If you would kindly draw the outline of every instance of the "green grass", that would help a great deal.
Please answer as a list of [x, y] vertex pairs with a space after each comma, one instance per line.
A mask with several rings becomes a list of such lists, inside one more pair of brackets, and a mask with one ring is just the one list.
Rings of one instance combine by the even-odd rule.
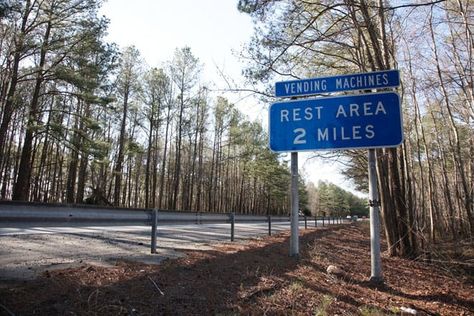
[[332, 296], [328, 295], [324, 295], [321, 302], [317, 308], [314, 312], [314, 315], [317, 316], [328, 316], [328, 309], [331, 304], [334, 300], [334, 299]]

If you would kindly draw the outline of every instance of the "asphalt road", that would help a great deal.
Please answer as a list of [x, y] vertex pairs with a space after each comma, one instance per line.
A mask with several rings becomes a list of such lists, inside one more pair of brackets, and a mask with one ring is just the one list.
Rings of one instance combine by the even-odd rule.
[[[158, 226], [157, 254], [150, 254], [150, 227], [142, 224], [130, 225], [116, 225], [69, 223], [28, 223], [0, 222], [0, 280], [25, 279], [30, 279], [47, 270], [77, 266], [87, 263], [99, 265], [112, 266], [119, 260], [128, 260], [156, 264], [166, 258], [174, 258], [183, 256], [183, 250], [204, 249], [212, 249], [212, 244], [218, 242], [230, 242], [230, 224], [185, 224], [173, 225], [167, 224]], [[240, 242], [249, 238], [268, 234], [268, 225], [265, 221], [260, 223], [235, 223], [235, 241]], [[272, 233], [288, 230], [290, 226], [289, 222], [273, 222], [272, 227]], [[308, 221], [308, 226], [314, 226], [314, 221]], [[300, 229], [304, 229], [304, 222], [300, 222]]]

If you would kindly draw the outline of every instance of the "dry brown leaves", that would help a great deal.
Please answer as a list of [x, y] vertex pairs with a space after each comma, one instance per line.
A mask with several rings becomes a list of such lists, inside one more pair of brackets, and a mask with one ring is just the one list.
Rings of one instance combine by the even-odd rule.
[[[375, 286], [368, 282], [370, 274], [370, 252], [368, 226], [359, 224], [307, 230], [301, 233], [301, 255], [298, 260], [288, 257], [289, 237], [287, 233], [243, 243], [228, 243], [216, 246], [214, 251], [190, 251], [185, 258], [168, 260], [157, 266], [125, 262], [120, 262], [113, 268], [90, 266], [45, 273], [40, 279], [0, 288], [0, 313], [7, 314], [5, 307], [16, 315], [206, 315], [215, 314], [324, 315], [366, 315], [399, 314], [402, 308], [413, 308], [421, 314], [458, 315], [474, 315], [474, 287], [471, 279], [432, 264], [395, 258], [383, 257], [384, 286]], [[327, 265], [337, 265], [344, 272], [338, 276], [326, 274]]]

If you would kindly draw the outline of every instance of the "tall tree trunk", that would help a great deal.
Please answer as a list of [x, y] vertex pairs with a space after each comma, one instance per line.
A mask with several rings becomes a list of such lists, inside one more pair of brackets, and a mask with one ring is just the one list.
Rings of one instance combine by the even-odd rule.
[[119, 146], [118, 151], [117, 158], [114, 169], [115, 180], [114, 191], [114, 206], [120, 206], [120, 196], [122, 185], [122, 175], [125, 150], [125, 138], [127, 121], [128, 111], [128, 107], [129, 89], [128, 82], [124, 93], [123, 110], [120, 131], [118, 145]]
[[2, 200], [7, 198], [7, 190], [10, 186], [10, 183], [13, 177], [12, 176], [12, 171], [14, 175], [16, 169], [15, 166], [12, 168], [10, 167], [13, 159], [12, 155], [13, 155], [12, 151], [14, 144], [13, 142], [15, 134], [15, 130], [14, 132], [13, 128], [10, 132], [10, 136], [8, 144], [8, 147], [5, 152], [6, 160], [4, 160], [4, 167], [0, 170], [4, 170], [4, 175], [2, 180], [2, 184], [1, 193], [0, 195]]
[[[80, 143], [81, 150], [81, 154], [79, 168], [78, 178], [77, 182], [76, 203], [80, 204], [84, 202], [85, 186], [87, 175], [87, 170], [89, 153], [88, 148], [84, 148], [82, 140]], [[87, 119], [91, 116], [91, 111], [89, 102], [85, 102], [84, 105], [85, 106], [84, 111], [84, 115]], [[84, 122], [82, 119], [80, 122], [80, 129], [83, 130], [84, 128]], [[94, 140], [95, 133], [94, 131], [90, 137]]]
[[379, 192], [381, 203], [381, 213], [385, 231], [388, 247], [388, 252], [390, 256], [394, 256], [398, 255], [398, 246], [397, 244], [400, 238], [397, 222], [396, 213], [394, 210], [395, 207], [389, 191], [389, 187], [385, 183], [389, 177], [388, 176], [388, 164], [386, 150], [376, 150], [377, 158], [377, 173]]
[[170, 114], [171, 112], [171, 105], [169, 102], [167, 109], [167, 117], [165, 131], [165, 135], [163, 153], [162, 163], [161, 167], [160, 178], [160, 186], [159, 191], [158, 208], [160, 208], [161, 210], [163, 203], [163, 197], [165, 185], [165, 177], [166, 167], [167, 155], [168, 145], [169, 127], [171, 118]]
[[145, 208], [149, 208], [150, 196], [150, 192], [151, 164], [152, 166], [151, 160], [153, 148], [153, 142], [154, 120], [155, 122], [154, 115], [155, 99], [153, 97], [151, 105], [151, 111], [149, 121], [148, 145], [147, 152], [147, 160], [145, 168]]
[[181, 156], [182, 134], [182, 130], [183, 130], [182, 126], [184, 110], [184, 98], [183, 91], [181, 91], [180, 98], [180, 106], [179, 111], [177, 129], [178, 127], [178, 132], [176, 142], [175, 164], [174, 179], [174, 188], [172, 198], [171, 210], [176, 210], [177, 208], [178, 192], [179, 192], [181, 172]]
[[44, 79], [44, 68], [46, 60], [46, 56], [49, 44], [49, 40], [52, 27], [52, 23], [50, 19], [46, 25], [46, 29], [43, 38], [42, 46], [41, 46], [39, 63], [35, 81], [35, 85], [31, 102], [28, 115], [28, 123], [24, 141], [18, 174], [13, 193], [12, 200], [20, 200], [27, 201], [29, 198], [29, 194], [32, 164], [31, 158], [32, 154], [32, 145], [34, 137], [34, 128], [37, 122], [38, 110], [41, 87]]
[[86, 153], [82, 153], [79, 166], [79, 171], [77, 184], [76, 203], [80, 204], [84, 203], [84, 200], [85, 186], [87, 174], [88, 158], [88, 154]]
[[198, 174], [197, 178], [198, 184], [197, 183], [196, 210], [198, 212], [200, 212], [202, 208], [201, 203], [202, 205], [201, 199], [202, 195], [203, 179], [203, 150], [204, 146], [203, 133], [203, 126], [200, 131], [199, 142], [198, 166]]
[[[399, 236], [399, 239], [394, 240], [397, 244], [389, 244], [389, 247], [398, 246], [398, 251], [397, 255], [408, 257], [412, 257], [416, 255], [416, 245], [411, 243], [416, 240], [410, 240], [409, 233], [410, 229], [408, 225], [410, 214], [414, 211], [407, 208], [406, 200], [404, 202], [404, 183], [401, 182], [400, 173], [401, 167], [399, 163], [398, 153], [396, 148], [391, 148], [384, 151], [387, 155], [387, 170], [388, 181], [381, 181], [378, 183], [382, 186], [388, 185], [388, 190], [382, 190], [390, 196], [385, 195], [385, 200], [390, 199], [393, 208], [386, 209], [387, 203], [381, 206], [386, 217], [389, 212], [395, 212], [396, 216], [389, 216], [396, 221], [398, 232], [394, 234]], [[369, 14], [369, 10], [366, 0], [361, 0], [359, 6], [370, 41], [370, 45], [367, 45], [367, 51], [373, 50], [374, 63], [378, 70], [390, 69], [393, 57], [393, 53], [386, 35], [385, 24], [385, 11], [383, 1], [379, 0], [378, 5], [378, 20]], [[354, 23], [359, 25], [359, 21], [355, 20]], [[357, 5], [351, 1], [353, 6]], [[394, 229], [385, 227], [387, 229]]]
[[133, 207], [137, 208], [140, 207], [139, 202], [140, 198], [139, 189], [140, 187], [141, 169], [143, 159], [143, 155], [144, 154], [140, 153], [136, 155], [135, 172], [135, 178], [134, 183], [135, 181], [134, 196], [134, 200]]
[[31, 4], [31, 0], [25, 0], [25, 8], [22, 17], [20, 31], [15, 38], [15, 51], [13, 55], [12, 67], [8, 91], [5, 104], [3, 108], [3, 113], [1, 116], [2, 120], [0, 126], [0, 165], [1, 167], [4, 154], [3, 150], [5, 147], [5, 142], [8, 129], [14, 112], [15, 98], [16, 90], [17, 90], [19, 66], [24, 48], [24, 44], [28, 19], [32, 9]]
[[74, 130], [71, 141], [72, 148], [70, 156], [70, 162], [68, 168], [68, 174], [66, 184], [66, 203], [75, 203], [76, 189], [77, 171], [79, 163], [79, 150], [81, 146], [81, 137], [78, 131], [80, 127], [79, 125], [80, 115], [80, 102], [78, 99], [78, 112], [76, 118], [75, 116]]
[[33, 197], [35, 201], [39, 201], [41, 198], [40, 194], [41, 192], [42, 181], [45, 175], [45, 170], [44, 170], [46, 163], [47, 155], [49, 151], [50, 146], [49, 141], [49, 137], [51, 121], [53, 111], [54, 97], [53, 97], [50, 104], [50, 111], [46, 125], [46, 127], [44, 139], [42, 151], [37, 175], [35, 176], [34, 187], [33, 191], [34, 193]]

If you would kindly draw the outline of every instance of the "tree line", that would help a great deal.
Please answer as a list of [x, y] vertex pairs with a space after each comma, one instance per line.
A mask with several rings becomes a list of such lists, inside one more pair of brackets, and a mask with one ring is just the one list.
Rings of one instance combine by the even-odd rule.
[[[399, 148], [377, 149], [377, 173], [381, 202], [381, 214], [390, 255], [414, 257], [431, 244], [441, 240], [458, 240], [472, 237], [474, 233], [474, 76], [473, 59], [474, 45], [473, 26], [474, 6], [470, 0], [446, 1], [442, 0], [407, 3], [393, 1], [371, 0], [308, 1], [304, 0], [287, 1], [240, 0], [238, 6], [241, 11], [251, 15], [256, 24], [254, 37], [249, 43], [244, 57], [249, 61], [245, 74], [257, 90], [277, 78], [304, 78], [338, 74], [394, 69], [400, 69], [403, 84], [399, 90], [402, 100], [405, 140]], [[367, 190], [367, 155], [365, 151], [352, 150], [333, 154], [345, 164], [345, 175], [353, 179], [360, 190]], [[262, 96], [269, 92], [262, 89]]]
[[262, 214], [286, 214], [288, 208], [290, 175], [288, 166], [267, 148], [267, 136], [260, 122], [251, 121], [224, 97], [213, 95], [201, 78], [203, 67], [189, 47], [177, 48], [172, 58], [160, 67], [148, 67], [136, 47], [119, 48], [114, 44], [105, 41], [108, 19], [98, 16], [101, 0], [12, 0], [0, 3], [0, 198], [27, 201], [104, 204], [125, 207], [137, 207], [208, 212], [231, 212]]
[[368, 205], [366, 199], [358, 197], [351, 193], [332, 183], [325, 181], [319, 181], [316, 187], [315, 183], [310, 182], [306, 185], [307, 193], [307, 208], [305, 214], [316, 216], [330, 216], [345, 217], [349, 216], [368, 217], [369, 213]]

